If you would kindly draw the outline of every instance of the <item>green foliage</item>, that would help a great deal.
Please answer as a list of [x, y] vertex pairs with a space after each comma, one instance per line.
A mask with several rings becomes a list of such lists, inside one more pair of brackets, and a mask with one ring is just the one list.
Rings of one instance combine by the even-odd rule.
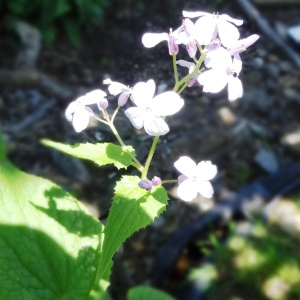
[[140, 299], [147, 300], [175, 300], [174, 298], [167, 294], [163, 292], [153, 288], [145, 286], [138, 286], [133, 288], [128, 292], [128, 296], [127, 299], [130, 300], [142, 300]]
[[161, 186], [154, 187], [151, 191], [147, 191], [138, 187], [139, 177], [135, 176], [123, 176], [122, 180], [116, 183], [115, 194], [104, 232], [104, 239], [98, 277], [102, 278], [108, 268], [114, 253], [118, 250], [122, 243], [135, 232], [148, 225], [165, 210], [168, 199], [165, 189]]
[[191, 273], [190, 280], [197, 281], [203, 289], [207, 290], [206, 299], [218, 299], [219, 294], [225, 299], [241, 299], [245, 300], [260, 299], [269, 299], [273, 300], [282, 299], [299, 299], [300, 295], [300, 269], [299, 238], [294, 238], [288, 235], [277, 228], [268, 228], [260, 222], [256, 222], [249, 229], [247, 234], [237, 234], [234, 230], [229, 236], [226, 244], [220, 245], [212, 252], [212, 262], [204, 264], [200, 269], [194, 269]]
[[[42, 143], [47, 146], [55, 149], [67, 154], [75, 157], [92, 161], [100, 166], [112, 164], [119, 169], [122, 168], [126, 168], [132, 164], [132, 158], [123, 150], [121, 146], [118, 146], [111, 143], [104, 143], [92, 144], [88, 143], [82, 144], [68, 145], [44, 139]], [[135, 154], [134, 149], [128, 145], [128, 149], [134, 156]]]
[[15, 20], [21, 20], [29, 23], [41, 30], [44, 40], [47, 44], [51, 44], [55, 41], [58, 32], [62, 29], [69, 39], [74, 45], [78, 46], [80, 41], [80, 29], [93, 25], [98, 25], [102, 24], [104, 16], [104, 9], [108, 2], [107, 0], [10, 0], [8, 1], [4, 1], [0, 7], [0, 14], [6, 15]]
[[101, 223], [92, 216], [83, 205], [62, 189], [49, 181], [20, 171], [4, 158], [3, 150], [1, 151], [0, 174], [0, 262], [0, 299], [12, 300], [19, 299], [86, 299], [94, 285], [96, 272], [101, 253], [102, 227]]

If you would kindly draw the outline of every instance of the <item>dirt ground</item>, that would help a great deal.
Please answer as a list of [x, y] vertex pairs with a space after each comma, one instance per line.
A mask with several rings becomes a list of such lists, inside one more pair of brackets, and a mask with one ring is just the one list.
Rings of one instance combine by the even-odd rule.
[[[216, 202], [225, 193], [237, 190], [252, 181], [284, 165], [298, 163], [300, 155], [300, 80], [300, 71], [287, 55], [280, 53], [278, 49], [247, 17], [234, 1], [172, 1], [158, 1], [145, 1], [145, 7], [137, 10], [135, 1], [126, 1], [126, 5], [117, 1], [107, 12], [104, 27], [83, 33], [80, 48], [74, 48], [62, 35], [52, 47], [42, 47], [36, 66], [37, 70], [46, 74], [73, 93], [73, 99], [60, 98], [34, 85], [27, 87], [16, 84], [12, 86], [0, 85], [0, 119], [10, 158], [18, 167], [27, 172], [51, 179], [87, 203], [95, 215], [103, 221], [107, 215], [115, 182], [122, 174], [109, 167], [99, 169], [91, 164], [70, 158], [42, 146], [39, 141], [43, 137], [67, 143], [104, 141], [115, 142], [113, 135], [104, 127], [94, 124], [80, 134], [76, 134], [64, 116], [64, 111], [69, 102], [79, 95], [95, 88], [106, 89], [102, 82], [106, 77], [133, 87], [136, 82], [154, 79], [160, 92], [170, 89], [174, 86], [171, 58], [168, 54], [166, 44], [162, 43], [151, 50], [144, 48], [141, 42], [143, 32], [167, 32], [171, 27], [175, 29], [182, 23], [181, 10], [201, 10], [211, 12], [227, 13], [232, 17], [245, 20], [241, 30], [242, 38], [254, 33], [261, 35], [258, 42], [242, 54], [243, 68], [240, 76], [244, 87], [244, 96], [231, 104], [228, 100], [226, 90], [218, 94], [204, 94], [200, 86], [189, 88], [182, 95], [186, 105], [182, 111], [169, 119], [170, 133], [160, 139], [150, 173], [165, 179], [174, 179], [177, 175], [172, 163], [180, 156], [188, 155], [196, 160], [210, 160], [218, 166], [218, 176], [213, 183], [216, 191]], [[121, 292], [131, 286], [142, 283], [151, 283], [150, 271], [154, 258], [160, 247], [171, 235], [186, 224], [191, 223], [210, 203], [201, 198], [187, 204], [177, 198], [171, 185], [168, 189], [171, 201], [166, 213], [148, 228], [139, 232], [127, 241], [116, 257], [116, 265], [114, 273], [115, 297], [122, 299]], [[256, 7], [284, 40], [285, 28], [299, 24], [300, 6], [261, 5]], [[142, 131], [135, 131], [121, 110], [115, 123], [126, 143], [134, 146], [140, 160], [144, 161], [153, 140]], [[0, 39], [0, 69], [14, 69], [18, 48], [11, 35], [3, 30]], [[288, 37], [285, 42], [299, 54], [299, 48]], [[46, 109], [39, 117], [35, 114], [42, 107]], [[185, 75], [185, 69], [179, 69], [179, 76]]]

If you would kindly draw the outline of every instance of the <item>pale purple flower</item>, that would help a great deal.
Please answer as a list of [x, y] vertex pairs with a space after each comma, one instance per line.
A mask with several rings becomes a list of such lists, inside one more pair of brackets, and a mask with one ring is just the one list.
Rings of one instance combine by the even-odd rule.
[[132, 107], [126, 110], [125, 113], [134, 127], [138, 129], [144, 128], [147, 133], [152, 136], [158, 136], [163, 135], [169, 132], [169, 128], [163, 117], [175, 114], [181, 109], [184, 104], [183, 99], [176, 93], [172, 91], [165, 92], [158, 95], [153, 98], [155, 91], [155, 83], [152, 79], [146, 82], [139, 82], [133, 87], [131, 99], [137, 107]]
[[227, 49], [232, 56], [233, 56], [240, 53], [244, 51], [253, 44], [259, 39], [259, 35], [255, 34], [252, 35], [244, 39], [241, 39], [237, 41]]
[[206, 56], [205, 62], [205, 66], [212, 69], [205, 71], [198, 76], [198, 81], [203, 87], [204, 92], [216, 93], [220, 92], [228, 83], [228, 98], [231, 102], [239, 98], [243, 95], [243, 87], [241, 82], [238, 76], [242, 68], [242, 63], [240, 58], [238, 54], [237, 54], [232, 58], [228, 51], [222, 47], [221, 47], [213, 51], [209, 51]]
[[170, 33], [145, 33], [142, 37], [142, 41], [143, 45], [147, 48], [151, 48], [155, 46], [159, 43], [163, 41], [167, 41], [170, 55], [177, 54], [179, 50], [178, 44], [181, 44], [185, 34], [183, 30], [183, 26], [180, 27], [174, 31], [170, 31]]
[[196, 165], [196, 163], [190, 158], [186, 156], [181, 156], [174, 164], [175, 168], [183, 174], [179, 176], [179, 185], [177, 191], [178, 196], [185, 201], [190, 201], [197, 197], [198, 193], [207, 198], [211, 198], [213, 194], [213, 188], [209, 180], [213, 179], [217, 173], [217, 167], [209, 161], [202, 161]]
[[93, 110], [86, 105], [96, 104], [100, 103], [104, 101], [105, 102], [106, 93], [98, 89], [86, 94], [78, 98], [70, 103], [67, 108], [65, 112], [65, 116], [67, 120], [71, 122], [76, 132], [80, 132], [87, 128], [89, 122], [89, 118], [94, 115]]
[[207, 45], [214, 39], [215, 39], [218, 35], [220, 39], [223, 46], [228, 47], [238, 40], [240, 35], [238, 30], [233, 24], [238, 26], [242, 25], [243, 22], [244, 21], [232, 18], [225, 14], [220, 15], [205, 13], [207, 12], [191, 12], [183, 11], [183, 16], [187, 18], [195, 18], [199, 17], [195, 24], [194, 36], [200, 45]]
[[161, 185], [161, 179], [159, 177], [155, 176], [154, 176], [151, 181], [154, 187], [155, 186]]
[[150, 180], [146, 179], [145, 180], [141, 180], [138, 184], [138, 186], [142, 189], [144, 189], [150, 191], [152, 188], [153, 184]]
[[115, 96], [119, 94], [120, 94], [118, 98], [118, 105], [120, 106], [124, 106], [127, 102], [132, 90], [132, 89], [128, 87], [121, 83], [112, 81], [108, 78], [103, 81], [103, 83], [109, 85], [108, 87], [109, 93]]

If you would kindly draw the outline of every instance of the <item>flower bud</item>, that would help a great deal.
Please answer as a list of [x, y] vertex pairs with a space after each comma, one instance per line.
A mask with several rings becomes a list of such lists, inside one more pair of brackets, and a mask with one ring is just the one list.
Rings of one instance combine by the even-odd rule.
[[191, 58], [194, 58], [197, 52], [197, 47], [194, 41], [195, 40], [190, 39], [187, 44], [186, 47], [188, 53]]
[[120, 106], [124, 106], [127, 102], [129, 97], [129, 93], [125, 93], [123, 92], [119, 95], [118, 100], [118, 105]]
[[218, 39], [214, 39], [214, 40], [210, 42], [208, 46], [208, 50], [211, 51], [218, 49], [221, 45], [221, 41]]
[[169, 52], [170, 55], [177, 54], [179, 51], [179, 47], [177, 43], [176, 42], [176, 38], [174, 36], [170, 35], [169, 38], [168, 42]]
[[146, 190], [150, 191], [151, 190], [153, 185], [151, 181], [147, 179], [143, 180], [141, 180], [138, 184], [139, 187]]
[[108, 106], [108, 102], [106, 98], [104, 98], [99, 102], [97, 102], [97, 105], [100, 111], [101, 111], [107, 108]]
[[189, 77], [188, 86], [189, 87], [193, 86], [197, 81], [198, 77], [198, 76], [194, 76], [190, 78]]
[[153, 185], [153, 186], [157, 186], [161, 184], [161, 179], [159, 177], [155, 176], [154, 176], [151, 181]]

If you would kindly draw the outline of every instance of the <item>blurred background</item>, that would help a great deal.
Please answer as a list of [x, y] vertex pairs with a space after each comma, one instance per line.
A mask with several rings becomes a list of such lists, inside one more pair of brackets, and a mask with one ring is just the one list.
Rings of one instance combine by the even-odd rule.
[[[147, 284], [158, 287], [170, 293], [177, 299], [275, 299], [300, 299], [300, 199], [299, 195], [300, 173], [300, 0], [229, 0], [194, 1], [182, 0], [2, 0], [0, 6], [0, 120], [10, 159], [22, 170], [52, 180], [86, 203], [96, 217], [103, 221], [107, 216], [115, 183], [123, 174], [110, 167], [98, 168], [84, 161], [77, 160], [46, 148], [39, 143], [43, 137], [66, 143], [87, 142], [117, 142], [106, 127], [92, 122], [87, 130], [78, 135], [63, 115], [69, 102], [95, 88], [106, 89], [102, 82], [107, 78], [131, 86], [140, 81], [155, 80], [158, 93], [172, 89], [174, 84], [172, 62], [165, 42], [151, 49], [144, 48], [140, 38], [144, 32], [169, 32], [170, 28], [176, 29], [183, 23], [182, 10], [214, 12], [245, 20], [240, 29], [241, 39], [255, 33], [261, 36], [254, 45], [242, 53], [243, 69], [240, 75], [244, 88], [244, 97], [232, 103], [228, 102], [226, 89], [218, 94], [204, 94], [200, 85], [186, 89], [182, 95], [186, 107], [169, 119], [170, 133], [160, 139], [149, 176], [156, 175], [165, 180], [178, 177], [172, 163], [185, 154], [197, 161], [210, 160], [218, 166], [218, 176], [214, 181], [215, 197], [212, 201], [200, 197], [187, 204], [176, 197], [176, 186], [166, 186], [170, 199], [167, 211], [150, 226], [133, 235], [116, 255], [110, 290], [114, 299], [122, 299], [130, 287], [140, 284]], [[116, 126], [125, 142], [136, 149], [139, 160], [144, 161], [153, 140], [142, 131], [135, 131], [121, 110], [116, 119]], [[182, 47], [177, 59], [188, 59]], [[109, 96], [111, 108], [117, 107], [114, 98]], [[217, 217], [211, 217], [217, 208], [221, 212]], [[187, 71], [179, 68], [179, 76], [184, 76]], [[128, 169], [129, 174], [136, 174], [134, 170]]]

